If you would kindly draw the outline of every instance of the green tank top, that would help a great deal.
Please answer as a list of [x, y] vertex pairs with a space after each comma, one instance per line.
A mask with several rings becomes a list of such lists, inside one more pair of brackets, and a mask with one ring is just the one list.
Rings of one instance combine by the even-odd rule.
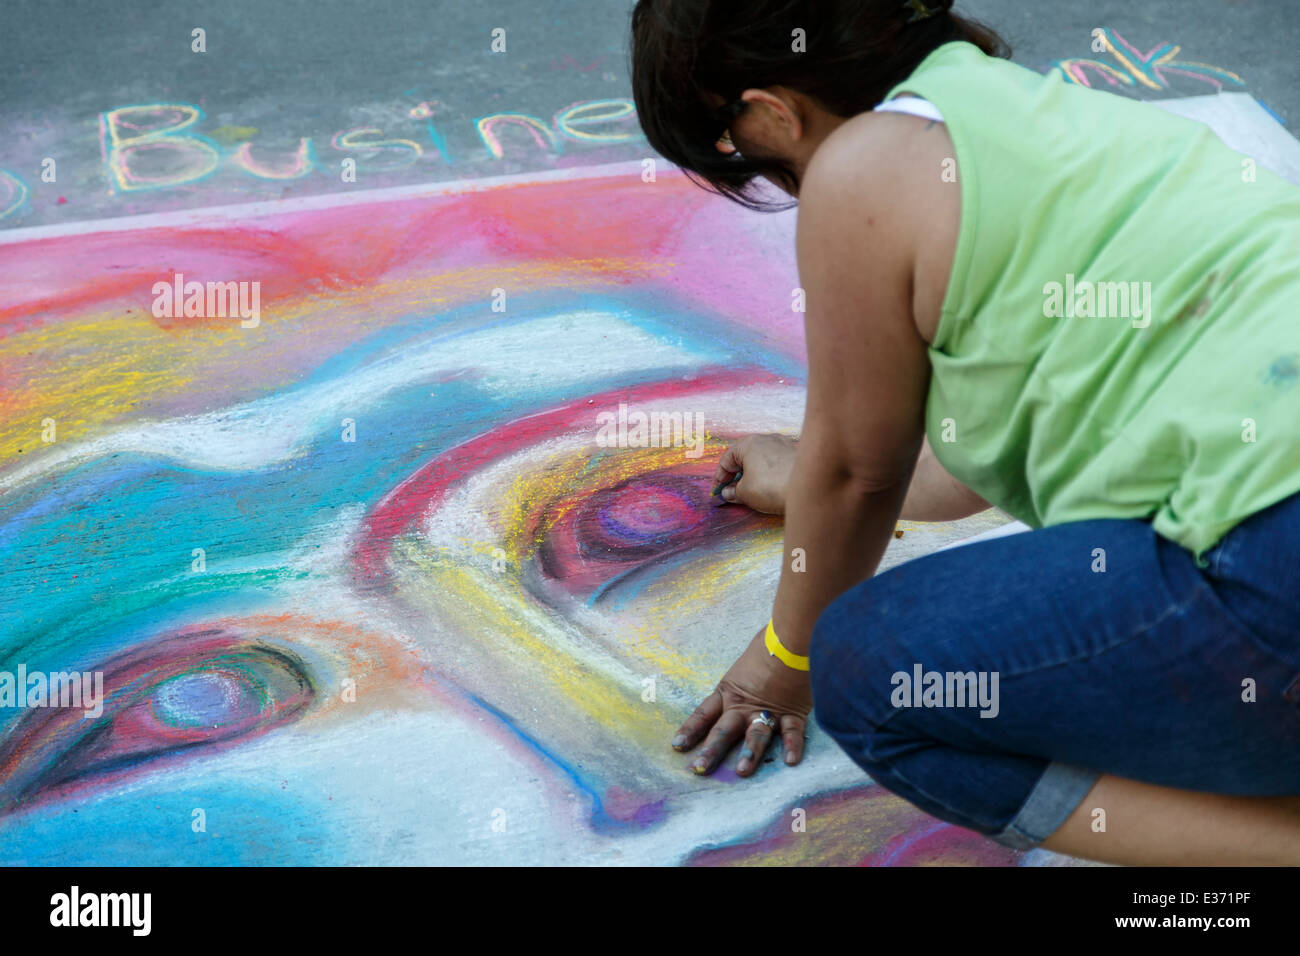
[[926, 407], [926, 433], [941, 465], [991, 503], [1034, 528], [1097, 518], [1150, 519], [1157, 533], [1186, 547], [1205, 568], [1204, 556], [1234, 524], [1300, 490], [1300, 189], [1224, 145], [1206, 125], [986, 55], [971, 43], [953, 42], [936, 49], [887, 98], [906, 92], [926, 98], [941, 111], [952, 139], [961, 194], [961, 223], [954, 263], [930, 357], [933, 372]]

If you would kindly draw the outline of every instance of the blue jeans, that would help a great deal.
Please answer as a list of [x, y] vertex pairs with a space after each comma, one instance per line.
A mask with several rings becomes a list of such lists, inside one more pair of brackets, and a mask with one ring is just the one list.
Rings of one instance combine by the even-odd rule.
[[1209, 568], [1197, 569], [1191, 552], [1155, 533], [1149, 522], [1117, 519], [1076, 522], [972, 543], [909, 561], [863, 582], [834, 601], [817, 621], [809, 652], [816, 720], [872, 779], [937, 818], [980, 832], [1008, 846], [1027, 850], [1053, 834], [1082, 802], [1102, 773], [1183, 789], [1234, 795], [1300, 795], [1300, 497], [1298, 493], [1240, 522], [1207, 555]]

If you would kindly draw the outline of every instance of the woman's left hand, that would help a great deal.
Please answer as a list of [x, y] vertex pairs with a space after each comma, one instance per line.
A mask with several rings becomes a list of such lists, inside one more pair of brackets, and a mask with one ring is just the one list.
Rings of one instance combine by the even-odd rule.
[[809, 672], [792, 669], [766, 651], [764, 626], [715, 688], [681, 727], [672, 744], [677, 751], [688, 751], [708, 734], [703, 747], [690, 767], [698, 775], [712, 772], [735, 743], [743, 737], [744, 743], [736, 770], [739, 776], [750, 776], [758, 766], [776, 731], [755, 719], [762, 711], [768, 711], [776, 720], [781, 734], [788, 766], [797, 764], [802, 756], [807, 719], [813, 705]]

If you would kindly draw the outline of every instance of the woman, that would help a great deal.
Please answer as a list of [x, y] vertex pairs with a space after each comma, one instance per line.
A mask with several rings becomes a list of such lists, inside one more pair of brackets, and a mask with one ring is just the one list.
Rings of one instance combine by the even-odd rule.
[[[771, 619], [672, 741], [682, 751], [704, 742], [692, 769], [709, 773], [743, 737], [737, 773], [749, 776], [779, 733], [788, 765], [798, 763], [813, 699], [819, 723], [873, 779], [933, 815], [1020, 848], [1039, 847], [1096, 860], [1141, 864], [1300, 863], [1300, 321], [1300, 190], [1231, 151], [1200, 124], [1014, 65], [997, 34], [951, 12], [951, 0], [759, 0], [736, 6], [697, 0], [639, 0], [633, 15], [634, 92], [650, 145], [712, 190], [753, 208], [771, 208], [754, 188], [762, 177], [798, 199], [797, 260], [807, 305], [808, 396], [801, 440], [754, 436], [727, 450], [716, 473], [728, 500], [785, 516], [785, 560]], [[873, 577], [897, 519], [953, 520], [992, 503], [1035, 529], [926, 556]]]

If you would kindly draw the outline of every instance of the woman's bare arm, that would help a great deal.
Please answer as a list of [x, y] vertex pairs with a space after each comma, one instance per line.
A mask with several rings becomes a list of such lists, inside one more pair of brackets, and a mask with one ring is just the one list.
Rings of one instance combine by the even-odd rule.
[[959, 520], [992, 507], [988, 502], [950, 475], [938, 461], [926, 439], [921, 450], [900, 514], [901, 519], [910, 521], [933, 522]]
[[[743, 468], [743, 478], [737, 484], [720, 489], [724, 500], [744, 505], [764, 513], [781, 515], [785, 513], [786, 494], [797, 449], [797, 438], [778, 434], [758, 434], [745, 437], [728, 448], [720, 461], [714, 480], [720, 485], [731, 480]], [[989, 508], [990, 504], [947, 472], [935, 457], [927, 439], [919, 454], [900, 514], [900, 520], [934, 522], [959, 520]]]
[[[809, 655], [814, 625], [829, 602], [875, 572], [890, 540], [922, 455], [930, 371], [928, 346], [913, 317], [913, 292], [917, 250], [932, 239], [937, 217], [959, 213], [937, 172], [950, 151], [943, 142], [901, 123], [912, 118], [882, 116], [849, 119], [818, 149], [801, 183], [796, 242], [800, 279], [807, 296], [806, 330], [809, 373], [804, 422], [786, 485], [782, 570], [769, 626], [760, 629], [714, 690], [682, 725], [672, 746], [685, 751], [705, 740], [691, 767], [698, 773], [709, 773], [742, 736], [749, 748], [737, 765], [737, 775], [752, 775], [776, 729], [784, 743], [787, 763], [799, 763], [812, 699], [809, 673], [798, 660]], [[720, 464], [719, 480], [727, 480], [743, 462]], [[775, 723], [754, 721], [763, 710], [772, 713]], [[742, 497], [750, 474], [734, 484]], [[775, 655], [772, 633], [785, 656]]]

